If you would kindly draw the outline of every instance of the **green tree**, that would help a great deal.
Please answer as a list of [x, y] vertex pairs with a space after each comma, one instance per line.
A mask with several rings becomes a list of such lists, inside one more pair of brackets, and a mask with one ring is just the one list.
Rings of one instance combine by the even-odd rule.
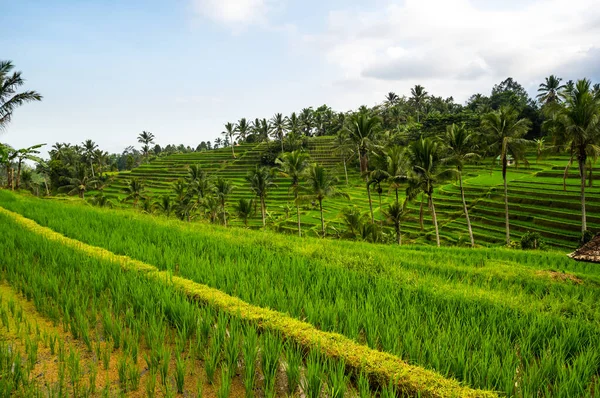
[[299, 236], [302, 236], [301, 229], [300, 207], [299, 194], [300, 181], [303, 176], [305, 171], [309, 165], [309, 155], [306, 153], [299, 150], [291, 152], [283, 153], [281, 157], [276, 160], [276, 163], [279, 167], [281, 174], [291, 180], [290, 188], [293, 192], [294, 196], [294, 201], [297, 211], [297, 223]]
[[339, 155], [344, 168], [345, 180], [347, 186], [349, 182], [347, 167], [347, 162], [351, 159], [354, 154], [352, 142], [348, 139], [348, 132], [342, 129], [338, 131], [335, 137], [333, 148], [334, 153]]
[[342, 196], [348, 198], [348, 195], [338, 190], [336, 186], [338, 180], [335, 176], [331, 176], [323, 166], [315, 164], [309, 168], [307, 176], [307, 184], [306, 188], [309, 193], [309, 197], [310, 197], [318, 201], [319, 205], [321, 222], [321, 231], [324, 238], [325, 234], [325, 228], [323, 210], [323, 200], [327, 198]]
[[236, 136], [238, 140], [238, 142], [245, 142], [247, 137], [250, 132], [251, 128], [246, 118], [241, 118], [238, 122], [235, 127]]
[[145, 186], [142, 180], [136, 178], [132, 178], [127, 185], [122, 191], [127, 195], [121, 201], [126, 202], [132, 199], [134, 208], [136, 208], [140, 199], [144, 198]]
[[163, 195], [160, 199], [154, 203], [154, 206], [158, 209], [168, 217], [170, 216], [174, 209], [174, 204], [172, 199], [170, 195]]
[[408, 179], [409, 164], [405, 155], [405, 149], [398, 146], [392, 146], [387, 148], [384, 153], [385, 157], [386, 171], [390, 185], [390, 189], [393, 189], [395, 193], [395, 199], [396, 203], [399, 203], [399, 190], [401, 187]]
[[266, 224], [266, 198], [269, 190], [277, 186], [273, 178], [273, 173], [268, 168], [256, 166], [256, 168], [247, 173], [246, 180], [249, 184], [251, 191], [259, 198], [261, 209], [261, 213], [263, 228]]
[[420, 114], [423, 109], [426, 102], [428, 98], [428, 94], [425, 90], [423, 86], [419, 85], [415, 85], [415, 87], [411, 89], [411, 95], [410, 102], [413, 104], [417, 114], [417, 123], [421, 122], [420, 121]]
[[6, 128], [12, 117], [14, 110], [19, 107], [28, 102], [37, 101], [41, 101], [42, 97], [39, 93], [32, 91], [17, 92], [20, 87], [24, 85], [25, 80], [21, 77], [21, 72], [12, 72], [14, 67], [11, 61], [0, 61], [0, 131]]
[[233, 186], [231, 182], [219, 176], [214, 183], [214, 192], [221, 205], [222, 219], [223, 223], [226, 228], [227, 225], [227, 218], [226, 203], [228, 196], [233, 192]]
[[29, 160], [39, 162], [43, 161], [39, 156], [38, 158], [39, 153], [38, 149], [47, 144], [39, 144], [26, 148], [20, 149], [16, 151], [17, 167], [16, 184], [15, 184], [17, 191], [20, 187], [20, 181], [22, 165], [24, 160]]
[[383, 212], [386, 217], [387, 222], [394, 226], [395, 231], [398, 245], [402, 245], [401, 228], [401, 221], [404, 216], [406, 212], [406, 206], [397, 202], [393, 202], [388, 206], [387, 210]]
[[463, 169], [465, 163], [480, 156], [476, 153], [477, 147], [475, 141], [475, 135], [468, 131], [464, 124], [460, 125], [453, 124], [447, 127], [444, 143], [447, 156], [444, 160], [447, 163], [455, 166], [459, 183], [464, 214], [466, 219], [471, 245], [473, 248], [475, 244], [474, 238], [464, 192], [463, 181]]
[[286, 125], [284, 117], [281, 113], [276, 113], [271, 120], [271, 124], [272, 128], [271, 132], [275, 138], [279, 140], [281, 145], [281, 152], [284, 152], [283, 140], [286, 132]]
[[238, 217], [243, 220], [245, 226], [249, 225], [248, 224], [248, 219], [253, 215], [254, 211], [254, 200], [245, 198], [240, 198], [235, 208], [236, 213]]
[[235, 128], [235, 124], [229, 122], [225, 124], [225, 130], [221, 133], [230, 141], [232, 152], [232, 154], [233, 158], [237, 158], [236, 157], [234, 149], [234, 137], [236, 129]]
[[73, 195], [77, 194], [81, 199], [85, 199], [85, 193], [90, 190], [95, 188], [97, 181], [91, 178], [86, 174], [81, 173], [75, 177], [65, 177], [67, 184], [60, 187], [58, 192], [65, 192], [69, 195]]
[[381, 131], [381, 119], [377, 116], [370, 116], [364, 113], [355, 113], [350, 118], [349, 124], [347, 128], [348, 138], [357, 150], [360, 162], [360, 171], [364, 176], [368, 171], [368, 156], [373, 146], [378, 133]]
[[142, 152], [145, 158], [147, 163], [149, 162], [150, 144], [154, 143], [155, 136], [151, 132], [143, 131], [143, 132], [139, 134], [137, 139], [139, 143], [143, 144], [142, 148]]
[[527, 146], [530, 142], [522, 137], [529, 131], [531, 123], [528, 119], [520, 118], [518, 113], [514, 108], [507, 106], [503, 106], [497, 111], [488, 113], [482, 117], [482, 126], [487, 138], [490, 152], [495, 155], [498, 154], [502, 169], [502, 174], [504, 186], [505, 221], [506, 245], [510, 245], [510, 233], [507, 180], [507, 173], [509, 157], [511, 157], [517, 166], [520, 161], [527, 162], [525, 155], [525, 151]]
[[90, 139], [86, 140], [82, 143], [84, 157], [89, 164], [92, 176], [92, 178], [95, 178], [94, 168], [93, 166], [94, 152], [98, 147], [98, 146], [95, 142]]
[[545, 82], [540, 84], [538, 90], [538, 94], [536, 97], [542, 104], [557, 103], [560, 99], [559, 95], [561, 91], [565, 86], [561, 84], [562, 79], [553, 75], [549, 75], [551, 76], [545, 78]]

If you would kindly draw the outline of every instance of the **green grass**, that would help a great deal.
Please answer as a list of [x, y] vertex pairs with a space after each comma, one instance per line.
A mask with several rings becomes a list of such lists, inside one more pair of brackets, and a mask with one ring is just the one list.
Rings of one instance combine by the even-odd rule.
[[20, 197], [8, 192], [0, 192], [0, 206], [19, 213], [72, 238], [144, 261], [164, 270], [178, 270], [183, 277], [218, 289], [258, 306], [272, 308], [308, 322], [323, 330], [339, 332], [356, 341], [399, 356], [412, 364], [435, 370], [445, 376], [459, 379], [471, 387], [499, 391], [508, 395], [587, 396], [597, 386], [600, 369], [600, 308], [600, 269], [592, 264], [575, 263], [562, 254], [553, 252], [537, 253], [496, 249], [431, 248], [424, 246], [399, 247], [307, 238], [301, 239], [270, 232], [220, 227], [197, 223], [188, 224], [127, 211], [106, 210], [76, 204]]

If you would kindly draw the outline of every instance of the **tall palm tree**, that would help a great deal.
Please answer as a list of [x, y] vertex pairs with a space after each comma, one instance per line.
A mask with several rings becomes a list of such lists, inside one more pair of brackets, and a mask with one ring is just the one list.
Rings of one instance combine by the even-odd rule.
[[89, 162], [90, 169], [92, 174], [92, 178], [95, 178], [94, 168], [93, 166], [94, 152], [98, 147], [98, 146], [95, 142], [90, 139], [86, 139], [82, 144], [85, 159]]
[[397, 146], [392, 146], [385, 150], [385, 158], [386, 170], [388, 177], [388, 181], [390, 184], [390, 189], [395, 190], [395, 199], [396, 203], [399, 203], [399, 190], [403, 183], [407, 182], [408, 178], [409, 165], [406, 157], [404, 148]]
[[581, 221], [582, 240], [587, 229], [585, 189], [586, 175], [586, 165], [588, 158], [596, 159], [600, 154], [600, 99], [593, 94], [590, 81], [586, 79], [578, 80], [572, 91], [565, 91], [563, 95], [565, 103], [558, 113], [558, 122], [560, 127], [562, 143], [567, 147], [577, 160], [579, 168], [580, 180]]
[[561, 84], [562, 79], [553, 75], [549, 75], [551, 76], [545, 78], [545, 82], [540, 84], [538, 90], [538, 94], [536, 97], [540, 102], [544, 104], [555, 103], [560, 100], [559, 94], [566, 86]]
[[425, 90], [423, 86], [419, 85], [415, 85], [415, 87], [411, 89], [411, 96], [410, 101], [414, 104], [417, 115], [417, 123], [421, 122], [420, 121], [420, 113], [428, 97], [428, 93]]
[[281, 113], [277, 113], [271, 118], [272, 133], [274, 137], [280, 141], [282, 154], [284, 151], [283, 143], [283, 139], [285, 135], [286, 129], [286, 125], [284, 117]]
[[123, 188], [123, 192], [128, 195], [122, 199], [122, 202], [126, 202], [132, 199], [134, 208], [137, 207], [138, 203], [140, 199], [144, 198], [145, 185], [144, 185], [143, 181], [137, 178], [132, 178], [129, 182], [127, 186]]
[[22, 164], [24, 160], [29, 160], [37, 162], [41, 162], [43, 160], [37, 156], [40, 152], [38, 149], [47, 144], [39, 144], [26, 148], [20, 149], [16, 151], [17, 167], [17, 171], [15, 188], [18, 190], [20, 187], [20, 183]]
[[394, 229], [396, 233], [397, 241], [397, 245], [402, 245], [401, 228], [401, 221], [404, 216], [406, 212], [406, 201], [403, 205], [398, 202], [393, 202], [388, 206], [387, 210], [383, 212], [387, 220], [390, 224], [394, 225]]
[[339, 155], [343, 164], [346, 184], [348, 186], [349, 182], [347, 167], [347, 162], [351, 159], [354, 154], [352, 142], [348, 139], [348, 132], [342, 129], [337, 132], [334, 140], [333, 149], [334, 153]]
[[381, 119], [377, 116], [372, 117], [364, 113], [356, 113], [351, 116], [349, 124], [347, 128], [348, 138], [355, 146], [359, 155], [361, 175], [368, 172], [368, 154], [374, 144], [374, 141], [377, 135], [381, 130]]
[[335, 176], [331, 176], [323, 166], [315, 164], [309, 168], [307, 176], [307, 184], [306, 188], [309, 193], [309, 196], [317, 200], [319, 204], [321, 223], [321, 231], [324, 238], [325, 234], [325, 228], [323, 210], [323, 200], [330, 197], [343, 196], [348, 198], [348, 195], [338, 190], [336, 186], [338, 180]]
[[[371, 191], [370, 187], [374, 186], [378, 195], [379, 201], [379, 212], [382, 213], [382, 201], [381, 196], [383, 192], [382, 183], [388, 180], [389, 176], [385, 170], [379, 169], [375, 169], [369, 172], [369, 176], [367, 179], [367, 188], [372, 221], [374, 224], [374, 217], [370, 191]], [[380, 224], [384, 223], [380, 219]]]
[[477, 148], [475, 144], [475, 135], [468, 131], [464, 124], [460, 125], [452, 124], [447, 127], [444, 143], [447, 156], [444, 160], [447, 163], [455, 166], [459, 183], [463, 208], [467, 224], [471, 245], [473, 248], [475, 245], [474, 238], [464, 192], [462, 172], [465, 163], [470, 160], [479, 157], [476, 152]]
[[310, 108], [303, 108], [300, 113], [298, 117], [299, 119], [299, 123], [301, 130], [305, 136], [312, 136], [312, 131], [314, 127], [314, 113], [313, 109], [309, 107]]
[[238, 140], [238, 142], [244, 142], [246, 139], [249, 133], [250, 133], [251, 127], [246, 118], [241, 118], [238, 122], [235, 127], [235, 131], [237, 134], [236, 136]]
[[[436, 211], [433, 197], [435, 184], [441, 179], [445, 177], [448, 173], [447, 171], [442, 169], [441, 147], [439, 143], [429, 138], [421, 138], [409, 145], [408, 154], [413, 173], [413, 185], [408, 187], [415, 190], [415, 187], [427, 196], [429, 208], [430, 208], [435, 229], [437, 246], [440, 247], [440, 241], [439, 230]], [[413, 196], [408, 193], [407, 196]]]
[[12, 117], [14, 110], [25, 103], [35, 101], [41, 101], [42, 97], [39, 93], [32, 91], [16, 92], [23, 85], [25, 81], [21, 76], [21, 72], [15, 72], [11, 73], [14, 67], [11, 61], [0, 61], [0, 131], [6, 128]]
[[231, 144], [232, 154], [233, 158], [237, 158], [236, 157], [234, 149], [234, 137], [236, 129], [235, 130], [235, 125], [229, 122], [224, 125], [225, 129], [221, 134], [227, 137], [229, 140]]
[[296, 134], [300, 134], [301, 131], [300, 126], [300, 121], [296, 113], [294, 111], [290, 116], [285, 118], [286, 125], [286, 129], [291, 133]]
[[385, 103], [386, 107], [392, 107], [398, 104], [400, 100], [400, 98], [397, 94], [393, 92], [389, 92], [386, 96], [385, 99]]
[[294, 194], [294, 199], [297, 211], [297, 218], [298, 232], [299, 236], [302, 236], [301, 231], [301, 222], [299, 206], [299, 193], [300, 181], [309, 164], [308, 163], [309, 156], [307, 153], [297, 150], [296, 151], [284, 153], [281, 157], [276, 160], [276, 164], [278, 164], [280, 172], [286, 177], [290, 178], [291, 182], [290, 188], [291, 188]]
[[266, 224], [266, 198], [269, 190], [277, 186], [273, 179], [273, 174], [268, 168], [256, 166], [256, 168], [247, 173], [246, 180], [249, 183], [251, 191], [259, 198], [261, 209], [261, 213], [263, 228]]
[[502, 168], [502, 174], [504, 186], [505, 219], [506, 245], [510, 245], [510, 233], [508, 199], [507, 178], [508, 158], [512, 157], [516, 165], [521, 161], [527, 162], [525, 156], [525, 150], [529, 142], [522, 137], [529, 131], [531, 122], [527, 119], [519, 119], [519, 115], [517, 111], [511, 107], [503, 106], [497, 111], [486, 114], [482, 117], [482, 127], [486, 134], [486, 137], [489, 141], [489, 150], [494, 154], [499, 154], [500, 161]]
[[233, 186], [231, 182], [219, 176], [214, 183], [214, 192], [221, 205], [222, 219], [223, 223], [225, 227], [227, 226], [226, 207], [226, 201], [228, 197], [233, 191]]
[[149, 162], [150, 144], [153, 144], [154, 142], [155, 137], [153, 133], [145, 131], [141, 131], [143, 132], [138, 135], [138, 142], [143, 144], [142, 148], [141, 148], [147, 163]]
[[236, 213], [238, 217], [243, 220], [245, 226], [249, 225], [248, 224], [248, 218], [252, 216], [254, 209], [254, 204], [252, 199], [240, 198], [235, 208]]

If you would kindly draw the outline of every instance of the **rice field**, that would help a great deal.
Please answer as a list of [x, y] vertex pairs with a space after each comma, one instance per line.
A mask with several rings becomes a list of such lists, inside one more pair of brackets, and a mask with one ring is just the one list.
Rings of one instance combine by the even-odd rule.
[[[551, 396], [562, 397], [597, 396], [600, 389], [600, 268], [591, 264], [575, 263], [559, 252], [528, 252], [493, 248], [471, 249], [418, 246], [394, 246], [293, 237], [268, 231], [253, 231], [177, 221], [128, 210], [99, 209], [79, 202], [35, 199], [0, 190], [2, 237], [0, 251], [8, 254], [1, 265], [4, 280], [34, 303], [37, 310], [83, 342], [81, 349], [94, 363], [94, 342], [111, 343], [118, 357], [126, 334], [138, 342], [138, 352], [146, 352], [151, 363], [140, 361], [137, 366], [143, 376], [137, 387], [142, 390], [148, 376], [155, 372], [161, 393], [176, 393], [179, 375], [184, 368], [183, 388], [191, 395], [190, 378], [207, 390], [212, 386], [203, 376], [216, 368], [215, 394], [222, 397], [247, 395], [246, 380], [255, 377], [251, 393], [260, 396], [303, 394], [310, 396], [418, 396]], [[121, 373], [134, 375], [131, 353], [124, 350]], [[375, 367], [380, 354], [405, 370]], [[46, 231], [39, 234], [14, 220], [19, 215]], [[256, 372], [246, 370], [245, 351], [257, 366]], [[166, 362], [166, 384], [161, 384], [161, 364]], [[57, 232], [70, 242], [47, 238]], [[124, 389], [115, 382], [108, 388], [115, 393]], [[351, 354], [367, 350], [362, 361]], [[135, 273], [122, 264], [137, 263]], [[273, 386], [266, 381], [274, 371], [276, 375]], [[147, 336], [151, 329], [165, 337]], [[249, 317], [257, 312], [277, 315]], [[290, 361], [297, 370], [287, 374]], [[230, 308], [252, 308], [237, 313]], [[26, 383], [18, 388], [32, 388]]]

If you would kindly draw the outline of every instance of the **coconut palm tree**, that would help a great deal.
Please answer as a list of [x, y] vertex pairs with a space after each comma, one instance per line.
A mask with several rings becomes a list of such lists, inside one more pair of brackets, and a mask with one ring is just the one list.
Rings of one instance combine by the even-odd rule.
[[347, 162], [351, 159], [354, 154], [353, 146], [352, 142], [348, 139], [348, 132], [342, 129], [337, 132], [335, 137], [333, 145], [333, 149], [334, 153], [339, 155], [343, 164], [346, 184], [348, 186], [349, 182], [347, 167]]
[[347, 128], [348, 138], [353, 144], [359, 155], [361, 174], [365, 175], [368, 171], [368, 155], [374, 144], [377, 135], [381, 130], [381, 119], [377, 116], [370, 116], [364, 113], [355, 113], [350, 117], [350, 121]]
[[351, 238], [353, 239], [361, 235], [361, 231], [366, 223], [368, 223], [368, 215], [360, 210], [359, 206], [348, 206], [342, 210], [339, 217], [341, 218], [346, 226], [347, 230], [345, 234], [347, 238]]
[[323, 166], [316, 164], [314, 164], [308, 169], [306, 190], [308, 191], [310, 197], [318, 201], [319, 205], [321, 222], [321, 231], [324, 238], [325, 234], [325, 228], [323, 210], [323, 200], [330, 197], [335, 197], [342, 196], [349, 198], [347, 194], [339, 191], [336, 186], [338, 180], [335, 176], [331, 176]]
[[398, 146], [393, 146], [388, 148], [384, 152], [385, 158], [386, 170], [388, 177], [388, 181], [390, 184], [390, 189], [395, 190], [395, 199], [396, 203], [399, 203], [399, 190], [404, 182], [405, 184], [408, 179], [409, 166], [407, 158], [405, 155], [405, 149]]
[[566, 146], [578, 162], [580, 178], [581, 224], [582, 240], [587, 230], [586, 203], [585, 195], [586, 165], [588, 158], [596, 159], [600, 154], [600, 99], [596, 98], [591, 89], [591, 82], [585, 78], [577, 82], [571, 91], [565, 91], [563, 95], [565, 105], [558, 111], [558, 122], [560, 127], [562, 144]]
[[80, 174], [75, 177], [69, 177], [65, 178], [67, 185], [61, 186], [58, 190], [61, 192], [65, 192], [69, 195], [73, 195], [77, 194], [81, 199], [85, 199], [85, 193], [90, 190], [95, 188], [97, 181], [91, 178], [85, 174]]
[[403, 205], [398, 202], [394, 202], [389, 205], [387, 209], [383, 213], [386, 217], [388, 223], [392, 224], [396, 233], [397, 240], [397, 244], [400, 245], [402, 244], [401, 229], [401, 221], [404, 216], [406, 212], [406, 200]]
[[473, 248], [475, 245], [474, 238], [464, 192], [462, 172], [465, 163], [480, 156], [476, 153], [477, 147], [475, 144], [475, 135], [468, 131], [464, 124], [460, 125], [452, 124], [447, 127], [444, 141], [445, 149], [447, 156], [444, 160], [445, 163], [455, 166], [459, 183], [464, 214], [466, 219], [471, 245]]
[[417, 113], [417, 123], [421, 122], [420, 121], [420, 113], [428, 97], [428, 93], [425, 90], [423, 86], [419, 85], [415, 85], [415, 87], [411, 89], [411, 96], [410, 100], [414, 105], [415, 109]]
[[551, 76], [545, 78], [545, 82], [540, 84], [538, 90], [538, 94], [536, 97], [542, 104], [557, 103], [560, 99], [559, 93], [565, 88], [565, 85], [561, 85], [562, 79], [553, 75], [549, 75]]
[[122, 202], [126, 202], [132, 199], [134, 208], [136, 208], [140, 199], [144, 198], [145, 185], [144, 185], [143, 181], [137, 178], [132, 178], [128, 183], [128, 184], [124, 189], [123, 187], [123, 192], [128, 195], [122, 199]]
[[535, 139], [533, 140], [536, 148], [536, 164], [538, 163], [542, 156], [545, 150], [545, 137], [540, 137], [542, 138]]
[[170, 195], [163, 195], [160, 199], [154, 203], [154, 206], [162, 212], [168, 217], [170, 216], [174, 209], [174, 203]]
[[225, 227], [227, 226], [226, 207], [226, 201], [228, 197], [233, 191], [233, 186], [231, 182], [219, 176], [214, 183], [214, 192], [221, 205], [222, 219], [223, 223]]
[[294, 192], [294, 200], [297, 211], [297, 217], [298, 233], [301, 237], [301, 222], [299, 206], [299, 193], [300, 181], [305, 171], [309, 165], [308, 160], [310, 156], [306, 153], [299, 150], [296, 151], [284, 153], [281, 157], [276, 160], [276, 164], [279, 165], [279, 169], [282, 175], [291, 179], [290, 189]]
[[246, 180], [249, 183], [251, 191], [257, 196], [260, 202], [261, 210], [261, 214], [263, 227], [266, 226], [266, 198], [269, 190], [277, 186], [273, 179], [273, 174], [268, 168], [256, 166], [256, 168], [247, 173]]
[[246, 118], [241, 118], [236, 125], [235, 128], [236, 135], [238, 142], [244, 142], [246, 139], [249, 133], [250, 133], [251, 127]]
[[[371, 186], [374, 186], [379, 198], [379, 212], [382, 213], [382, 203], [381, 196], [383, 192], [383, 189], [381, 184], [388, 180], [389, 176], [385, 170], [379, 169], [373, 169], [369, 174], [367, 181], [367, 189], [372, 222], [374, 223], [374, 216], [372, 204], [371, 199]], [[380, 219], [380, 224], [384, 223]]]
[[0, 163], [6, 168], [7, 183], [6, 187], [12, 190], [14, 189], [13, 178], [13, 164], [19, 153], [11, 147], [7, 145], [0, 143]]
[[301, 130], [300, 125], [300, 121], [296, 113], [294, 111], [290, 116], [285, 118], [286, 125], [286, 129], [291, 133], [296, 134], [300, 134]]
[[155, 137], [153, 133], [145, 131], [141, 131], [143, 132], [139, 134], [137, 139], [139, 143], [143, 144], [142, 148], [141, 148], [144, 155], [146, 159], [146, 163], [148, 163], [149, 159], [150, 148], [150, 144], [153, 144], [154, 142]]
[[225, 136], [230, 142], [231, 144], [232, 154], [233, 158], [237, 158], [236, 157], [234, 149], [234, 145], [235, 125], [229, 122], [224, 125], [225, 129], [221, 134]]
[[525, 151], [526, 147], [530, 142], [522, 137], [529, 131], [531, 122], [527, 119], [519, 119], [519, 115], [517, 111], [511, 107], [503, 106], [498, 111], [487, 113], [482, 118], [482, 127], [489, 142], [489, 150], [494, 154], [498, 154], [502, 168], [502, 174], [504, 186], [505, 219], [506, 245], [510, 245], [510, 233], [508, 199], [507, 180], [508, 158], [512, 157], [516, 165], [522, 161], [527, 162], [525, 155]]
[[37, 156], [40, 152], [38, 149], [47, 144], [39, 144], [26, 148], [20, 149], [16, 151], [17, 169], [16, 181], [15, 188], [18, 190], [20, 187], [20, 183], [22, 164], [24, 160], [29, 160], [37, 162], [41, 162], [43, 160]]
[[305, 136], [311, 136], [314, 128], [314, 110], [310, 107], [308, 108], [303, 108], [298, 116], [300, 128], [302, 132]]
[[[439, 230], [433, 195], [435, 184], [449, 174], [447, 170], [442, 169], [441, 146], [439, 143], [429, 138], [420, 138], [409, 146], [407, 153], [411, 164], [413, 174], [411, 177], [413, 184], [409, 184], [409, 189], [418, 190], [424, 193], [427, 197], [428, 201], [428, 205], [431, 211], [433, 223], [435, 228], [437, 246], [440, 247], [440, 241]], [[408, 197], [414, 196], [407, 192]]]
[[94, 168], [93, 166], [94, 152], [98, 147], [98, 146], [95, 142], [90, 139], [87, 139], [82, 143], [83, 151], [84, 158], [89, 162], [90, 169], [92, 174], [92, 178], [95, 178]]
[[248, 224], [248, 218], [250, 218], [254, 212], [254, 202], [252, 199], [240, 198], [235, 208], [236, 213], [238, 217], [243, 220], [245, 226], [249, 225]]
[[385, 106], [388, 107], [392, 107], [398, 104], [400, 100], [400, 98], [397, 94], [393, 92], [390, 92], [386, 95], [385, 100]]
[[21, 76], [21, 72], [12, 72], [14, 67], [11, 61], [0, 61], [0, 131], [6, 128], [12, 117], [14, 110], [25, 103], [35, 101], [41, 101], [42, 97], [39, 93], [32, 91], [17, 92], [19, 88], [23, 85], [25, 81]]
[[280, 141], [281, 147], [281, 152], [284, 153], [283, 140], [286, 130], [286, 125], [284, 117], [281, 113], [276, 113], [271, 120], [271, 124], [272, 128], [271, 132], [274, 137]]

